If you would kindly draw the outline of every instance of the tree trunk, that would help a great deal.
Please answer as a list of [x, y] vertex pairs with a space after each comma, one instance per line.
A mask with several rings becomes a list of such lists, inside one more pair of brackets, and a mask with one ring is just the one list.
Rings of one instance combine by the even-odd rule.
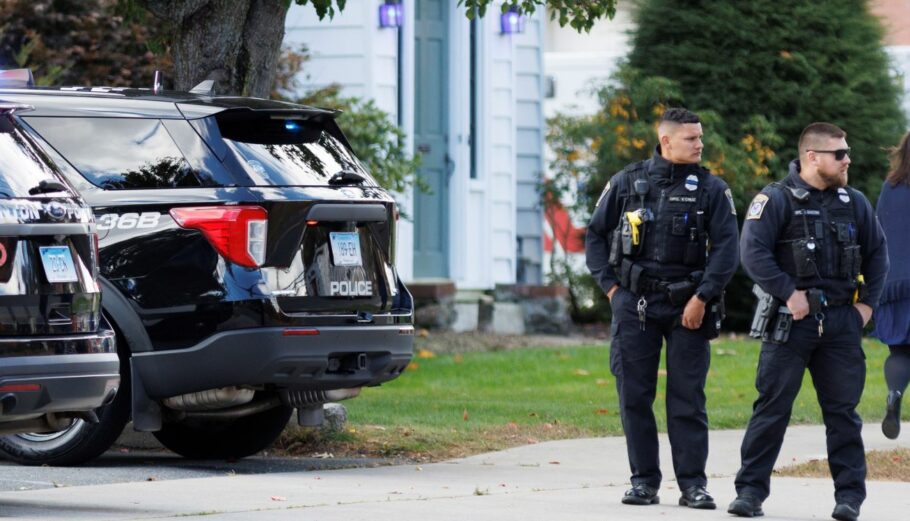
[[284, 25], [288, 5], [284, 0], [139, 0], [155, 16], [171, 22], [176, 30], [172, 52], [174, 63], [174, 86], [176, 90], [188, 90], [205, 79], [215, 80], [217, 94], [268, 97], [274, 81], [284, 33]]

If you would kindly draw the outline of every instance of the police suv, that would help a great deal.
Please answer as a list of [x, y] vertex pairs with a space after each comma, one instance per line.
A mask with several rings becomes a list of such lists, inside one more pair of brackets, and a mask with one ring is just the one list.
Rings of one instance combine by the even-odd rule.
[[0, 101], [0, 434], [27, 432], [19, 439], [29, 443], [58, 439], [74, 423], [98, 422], [94, 410], [114, 398], [120, 380], [114, 333], [102, 318], [95, 235], [90, 210], [65, 183], [57, 168], [16, 123], [11, 114], [30, 110], [29, 106]]
[[395, 269], [397, 206], [358, 161], [330, 111], [256, 98], [214, 96], [209, 81], [189, 92], [115, 88], [39, 88], [11, 80], [0, 84], [0, 97], [36, 107], [16, 117], [43, 146], [94, 211], [100, 240], [100, 269], [104, 312], [118, 334], [118, 350], [124, 359], [123, 390], [101, 414], [99, 424], [74, 424], [66, 435], [43, 443], [21, 436], [0, 437], [0, 449], [19, 462], [34, 464], [76, 464], [97, 456], [114, 442], [131, 415], [135, 430], [150, 431], [169, 449], [193, 459], [246, 457], [268, 446], [282, 431], [296, 407], [300, 425], [321, 425], [324, 403], [356, 396], [362, 387], [377, 385], [401, 375], [413, 356], [413, 304]]

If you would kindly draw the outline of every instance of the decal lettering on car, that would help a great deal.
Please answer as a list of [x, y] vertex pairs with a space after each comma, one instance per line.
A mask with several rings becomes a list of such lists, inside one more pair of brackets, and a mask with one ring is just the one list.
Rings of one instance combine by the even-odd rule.
[[372, 281], [331, 281], [330, 286], [330, 296], [372, 296]]
[[105, 230], [118, 229], [124, 230], [131, 229], [146, 229], [156, 227], [159, 223], [161, 215], [159, 212], [145, 212], [143, 213], [128, 213], [120, 214], [110, 213], [102, 215], [97, 218], [97, 229], [101, 231]]

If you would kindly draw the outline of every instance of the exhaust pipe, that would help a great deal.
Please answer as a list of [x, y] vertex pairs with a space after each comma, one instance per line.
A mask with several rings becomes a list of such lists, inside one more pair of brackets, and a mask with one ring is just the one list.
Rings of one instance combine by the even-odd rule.
[[361, 391], [361, 387], [356, 388], [325, 390], [293, 390], [287, 389], [280, 391], [280, 395], [283, 402], [288, 405], [299, 409], [319, 404], [344, 400], [358, 396]]

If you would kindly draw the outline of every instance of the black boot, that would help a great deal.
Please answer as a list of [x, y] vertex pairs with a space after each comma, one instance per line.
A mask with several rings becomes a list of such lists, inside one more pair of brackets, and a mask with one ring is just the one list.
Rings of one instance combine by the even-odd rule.
[[762, 502], [753, 496], [749, 495], [738, 495], [736, 499], [732, 502], [728, 508], [728, 513], [741, 517], [756, 517], [764, 515], [761, 507]]
[[697, 509], [716, 509], [716, 505], [712, 496], [707, 491], [704, 486], [698, 486], [697, 485], [688, 488], [682, 491], [682, 495], [679, 500], [679, 505]]
[[859, 507], [846, 503], [838, 503], [834, 509], [832, 516], [835, 519], [839, 521], [857, 521], [859, 516]]
[[644, 505], [659, 504], [658, 489], [643, 484], [639, 484], [626, 491], [621, 503], [633, 505]]
[[886, 414], [882, 423], [882, 430], [885, 436], [890, 439], [896, 439], [900, 432], [900, 424], [901, 416], [900, 412], [902, 395], [900, 391], [894, 390], [888, 392], [886, 408]]

